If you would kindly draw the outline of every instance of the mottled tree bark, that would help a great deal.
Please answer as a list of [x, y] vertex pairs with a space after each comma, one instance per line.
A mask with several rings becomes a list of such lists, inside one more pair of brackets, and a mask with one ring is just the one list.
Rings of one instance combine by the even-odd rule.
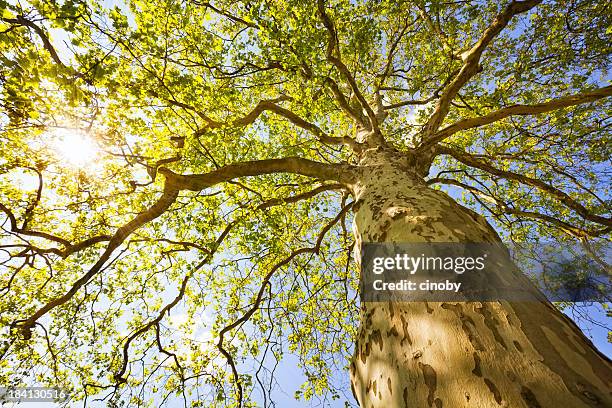
[[[353, 391], [361, 407], [526, 407], [530, 408], [593, 407], [611, 407], [612, 366], [607, 358], [598, 352], [573, 322], [547, 302], [428, 302], [371, 302], [362, 305], [360, 328], [350, 369]], [[445, 193], [428, 188], [410, 161], [392, 152], [378, 150], [364, 156], [359, 180], [353, 187], [356, 203], [354, 230], [358, 253], [363, 242], [499, 242], [499, 237], [483, 217], [459, 205]]]

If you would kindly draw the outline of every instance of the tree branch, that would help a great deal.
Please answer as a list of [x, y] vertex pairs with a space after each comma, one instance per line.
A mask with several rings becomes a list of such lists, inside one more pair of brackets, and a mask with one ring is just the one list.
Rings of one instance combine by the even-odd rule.
[[450, 84], [446, 87], [436, 105], [436, 108], [426, 124], [423, 132], [425, 141], [429, 138], [436, 132], [449, 111], [450, 103], [460, 90], [479, 70], [479, 63], [481, 55], [487, 47], [494, 39], [507, 25], [512, 17], [516, 15], [527, 11], [539, 4], [543, 0], [530, 0], [526, 1], [512, 1], [501, 13], [497, 15], [492, 23], [484, 32], [478, 41], [467, 51], [460, 56], [464, 63], [458, 74]]
[[510, 116], [518, 116], [535, 115], [552, 111], [563, 108], [595, 101], [602, 98], [612, 96], [612, 85], [587, 92], [573, 95], [565, 96], [542, 103], [530, 105], [513, 105], [493, 112], [483, 116], [465, 119], [457, 122], [442, 129], [430, 138], [424, 141], [420, 148], [431, 146], [460, 131], [475, 128], [496, 122]]
[[32, 249], [40, 253], [53, 253], [62, 257], [65, 258], [71, 254], [79, 251], [92, 245], [100, 242], [107, 241], [112, 238], [108, 235], [101, 235], [89, 238], [73, 244], [68, 240], [64, 238], [45, 232], [26, 229], [17, 225], [17, 219], [13, 213], [8, 207], [1, 203], [0, 204], [0, 210], [6, 214], [10, 224], [10, 232], [20, 235], [42, 238], [62, 245], [65, 249], [54, 248], [42, 249], [31, 246]]
[[[364, 110], [365, 110], [369, 119], [371, 129], [380, 140], [382, 136], [378, 127], [378, 120], [375, 113], [362, 94], [357, 84], [355, 79], [341, 59], [339, 46], [336, 29], [332, 21], [325, 11], [325, 7], [324, 0], [317, 0], [317, 8], [324, 26], [328, 33], [328, 44], [326, 52], [328, 61], [332, 63], [344, 77], [349, 84], [355, 96]], [[335, 57], [335, 53], [339, 56]]]
[[[159, 313], [156, 318], [143, 325], [137, 330], [130, 334], [123, 346], [121, 367], [113, 376], [118, 383], [122, 383], [127, 380], [123, 377], [127, 369], [129, 348], [132, 342], [140, 336], [148, 331], [152, 327], [158, 325], [167, 313], [183, 298], [189, 281], [194, 274], [205, 265], [211, 261], [217, 249], [230, 232], [237, 223], [233, 222], [228, 224], [216, 241], [214, 247], [208, 250], [206, 257], [191, 270], [183, 279], [180, 287], [178, 293], [172, 301], [164, 306]], [[161, 348], [158, 337], [158, 344]]]
[[442, 30], [438, 22], [434, 22], [430, 15], [427, 12], [424, 6], [425, 5], [415, 4], [419, 11], [420, 16], [421, 16], [431, 31], [436, 34], [441, 43], [444, 48], [448, 51], [451, 58], [457, 60], [461, 60], [461, 56], [456, 53], [451, 44], [449, 40], [449, 36]]
[[247, 21], [242, 18], [232, 14], [222, 9], [218, 8], [214, 6], [209, 2], [193, 2], [196, 4], [205, 6], [209, 8], [218, 14], [226, 17], [235, 23], [239, 23], [251, 28], [259, 28], [259, 26], [254, 23]]
[[223, 344], [225, 334], [234, 329], [243, 323], [249, 320], [252, 315], [257, 311], [263, 299], [264, 290], [269, 283], [274, 273], [282, 267], [288, 265], [293, 259], [302, 254], [307, 253], [319, 253], [322, 241], [327, 233], [352, 207], [353, 203], [351, 203], [342, 208], [335, 218], [324, 227], [320, 233], [314, 246], [301, 248], [292, 252], [289, 256], [282, 261], [276, 264], [266, 275], [263, 280], [253, 305], [238, 319], [229, 325], [224, 327], [219, 333], [219, 338], [217, 347], [227, 360], [232, 370], [237, 390], [238, 402], [238, 406], [242, 408], [243, 391], [242, 386], [234, 360], [231, 354], [225, 349]]
[[227, 165], [205, 174], [194, 174], [184, 175], [175, 173], [163, 167], [157, 171], [167, 177], [167, 182], [177, 189], [184, 190], [199, 191], [219, 183], [229, 181], [236, 178], [276, 173], [289, 173], [298, 174], [323, 180], [333, 180], [348, 184], [354, 180], [356, 167], [348, 164], [325, 164], [298, 157], [289, 157], [285, 158], [250, 161]]
[[180, 190], [186, 190], [199, 191], [205, 188], [240, 177], [261, 175], [281, 172], [298, 174], [326, 180], [334, 180], [344, 182], [351, 182], [354, 178], [354, 166], [325, 164], [297, 157], [244, 162], [225, 166], [206, 174], [181, 175], [163, 167], [157, 171], [166, 177], [163, 194], [154, 205], [142, 212], [129, 222], [117, 230], [110, 240], [104, 252], [88, 272], [76, 281], [68, 292], [63, 295], [48, 302], [27, 319], [13, 323], [20, 326], [25, 339], [31, 338], [31, 328], [35, 325], [37, 320], [52, 309], [65, 303], [96, 274], [100, 271], [115, 249], [120, 246], [129, 235], [141, 226], [163, 214], [175, 201]]
[[312, 190], [299, 194], [290, 197], [282, 198], [276, 198], [268, 200], [258, 205], [257, 209], [266, 209], [270, 207], [282, 204], [290, 203], [294, 203], [303, 200], [309, 199], [323, 192], [335, 190], [339, 190], [345, 187], [341, 184], [335, 183], [333, 184], [325, 184], [318, 187]]
[[346, 97], [343, 92], [339, 89], [338, 85], [333, 79], [328, 77], [325, 81], [326, 84], [332, 92], [334, 98], [338, 103], [342, 111], [344, 112], [356, 122], [362, 126], [367, 127], [368, 125], [363, 116], [360, 112], [356, 112], [350, 105]]
[[459, 73], [459, 69], [453, 71], [443, 83], [443, 84], [434, 91], [431, 96], [425, 99], [417, 100], [408, 100], [389, 105], [383, 106], [383, 109], [388, 110], [410, 105], [424, 105], [431, 102], [439, 97], [439, 93], [441, 92], [443, 88], [447, 86], [450, 81]]
[[[536, 212], [521, 210], [510, 207], [504, 202], [493, 196], [484, 192], [477, 188], [466, 184], [454, 179], [437, 177], [427, 181], [428, 186], [437, 183], [457, 186], [468, 191], [476, 197], [477, 195], [486, 197], [486, 199], [494, 202], [499, 210], [503, 213], [520, 217], [534, 219], [543, 221], [564, 231], [568, 234], [577, 238], [596, 237], [601, 236], [611, 231], [612, 227], [608, 227], [601, 229], [593, 230], [589, 230], [573, 225], [554, 217]], [[494, 215], [498, 215], [491, 211]]]
[[135, 218], [118, 229], [110, 240], [105, 250], [96, 263], [90, 269], [87, 273], [77, 280], [65, 294], [59, 297], [52, 299], [25, 320], [14, 322], [14, 325], [20, 326], [23, 335], [26, 340], [31, 338], [31, 329], [36, 324], [37, 320], [52, 309], [65, 303], [70, 300], [79, 289], [89, 282], [92, 277], [100, 271], [115, 249], [120, 246], [127, 237], [134, 231], [146, 223], [158, 217], [166, 211], [174, 202], [178, 196], [179, 190], [172, 186], [171, 183], [165, 183], [164, 191], [162, 195], [152, 206], [138, 214]]
[[[282, 101], [290, 99], [286, 96], [282, 96], [271, 100], [263, 100], [259, 102], [251, 112], [240, 118], [235, 119], [229, 123], [230, 126], [243, 127], [250, 125], [265, 111], [270, 111], [288, 120], [293, 124], [308, 131], [317, 137], [322, 143], [334, 145], [347, 145], [354, 149], [359, 149], [359, 144], [353, 139], [349, 137], [334, 137], [327, 134], [320, 128], [316, 125], [307, 121], [290, 110], [277, 105], [276, 103]], [[195, 112], [207, 122], [207, 126], [196, 131], [196, 136], [200, 136], [210, 129], [220, 128], [229, 124], [216, 121], [205, 115], [189, 105], [174, 101], [167, 101], [173, 104]]]
[[499, 177], [510, 180], [534, 187], [548, 194], [556, 199], [569, 208], [573, 210], [583, 218], [596, 223], [607, 226], [612, 226], [612, 219], [597, 215], [592, 213], [581, 204], [573, 199], [566, 193], [540, 180], [509, 171], [499, 169], [488, 163], [477, 159], [468, 153], [444, 146], [437, 146], [437, 152], [443, 154], [450, 155], [458, 161], [470, 167], [477, 168]]
[[14, 18], [0, 18], [5, 22], [22, 26], [28, 27], [34, 30], [34, 31], [42, 41], [44, 49], [49, 53], [53, 61], [62, 68], [71, 71], [75, 76], [80, 78], [90, 85], [92, 84], [91, 80], [87, 78], [81, 73], [65, 65], [57, 53], [48, 36], [43, 29], [43, 28], [32, 21], [27, 19], [23, 15], [19, 15]]

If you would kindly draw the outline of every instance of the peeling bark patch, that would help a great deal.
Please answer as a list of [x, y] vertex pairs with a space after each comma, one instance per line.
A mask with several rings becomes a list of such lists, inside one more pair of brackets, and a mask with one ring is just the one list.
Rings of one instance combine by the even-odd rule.
[[436, 398], [434, 401], [436, 408], [443, 408], [443, 404], [441, 399], [440, 398]]
[[358, 399], [354, 384], [353, 380], [352, 382], [351, 380], [351, 390], [354, 398], [358, 401]]
[[406, 209], [402, 209], [392, 216], [391, 219], [394, 221], [396, 221], [410, 214], [410, 212]]
[[473, 374], [479, 377], [482, 377], [482, 373], [480, 363], [481, 363], [481, 359], [480, 358], [477, 354], [478, 353], [474, 352], [473, 355], [475, 366], [473, 370], [472, 371]]
[[381, 352], [382, 352], [384, 343], [383, 340], [380, 330], [374, 330], [371, 335], [370, 338], [372, 342], [376, 343], [379, 347]]
[[369, 312], [368, 312], [366, 316], [365, 323], [366, 328], [367, 328], [371, 327], [372, 323], [372, 317], [375, 312], [375, 308], [373, 306]]
[[580, 393], [588, 399], [593, 402], [597, 405], [601, 402], [599, 398], [593, 393], [589, 391], [585, 385], [581, 383], [577, 383], [577, 388]]
[[403, 392], [403, 399], [405, 408], [408, 408], [408, 388], [406, 387], [404, 387]]
[[395, 325], [394, 325], [390, 327], [392, 328], [388, 330], [387, 331], [387, 337], [392, 337], [390, 336], [397, 337], [399, 336], [399, 333], [395, 327]]
[[412, 341], [409, 334], [408, 329], [408, 323], [402, 314], [400, 317], [402, 323], [403, 337], [400, 343], [402, 347], [405, 340], [406, 341], [411, 345], [412, 345]]
[[396, 337], [400, 336], [395, 326], [391, 326], [393, 327], [388, 331], [387, 332], [387, 337], [392, 337], [390, 336]]
[[485, 325], [489, 328], [493, 335], [495, 340], [505, 348], [503, 349], [508, 349], [497, 327], [497, 322], [493, 316], [490, 310], [484, 305], [480, 308], [475, 308], [475, 311], [483, 316]]
[[441, 307], [444, 309], [452, 311], [459, 318], [462, 323], [462, 328], [471, 343], [475, 349], [479, 351], [483, 351], [484, 347], [476, 333], [474, 321], [471, 317], [465, 315], [463, 312], [462, 306], [458, 304], [443, 303]]
[[522, 399], [526, 402], [527, 408], [541, 408], [541, 406], [537, 400], [534, 394], [528, 387], [524, 386], [522, 386], [521, 391], [521, 395]]
[[353, 205], [352, 208], [353, 211], [356, 212], [360, 209], [364, 202], [364, 200], [362, 199], [357, 199]]
[[437, 385], [437, 376], [436, 372], [433, 367], [427, 364], [419, 363], [419, 367], [421, 368], [423, 375], [425, 384], [429, 390], [428, 395], [428, 403], [431, 408], [434, 403], [434, 398]]
[[518, 351], [522, 353], [523, 351], [522, 347], [521, 347], [520, 343], [515, 340], [514, 339], [513, 343], [515, 347]]
[[499, 391], [493, 382], [487, 378], [485, 378], [484, 381], [487, 386], [492, 394], [493, 394], [494, 398], [498, 405], [501, 405], [502, 399], [501, 395]]
[[365, 364], [368, 356], [369, 356], [371, 349], [371, 343], [368, 341], [365, 346], [365, 351], [362, 350], [362, 352], [360, 354], [361, 359], [363, 364]]

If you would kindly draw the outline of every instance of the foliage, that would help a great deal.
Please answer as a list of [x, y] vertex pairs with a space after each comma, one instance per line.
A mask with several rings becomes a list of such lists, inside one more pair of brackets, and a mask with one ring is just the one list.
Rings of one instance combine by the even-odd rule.
[[[609, 236], [611, 98], [609, 80], [612, 16], [610, 3], [593, 1], [531, 1], [524, 11], [496, 2], [348, 1], [318, 2], [288, 1], [135, 1], [108, 6], [107, 2], [31, 0], [27, 3], [0, 1], [1, 188], [0, 323], [4, 330], [0, 364], [0, 385], [37, 382], [68, 387], [78, 399], [104, 398], [111, 405], [146, 406], [182, 398], [192, 406], [249, 406], [269, 400], [276, 364], [287, 352], [296, 355], [307, 380], [298, 394], [305, 398], [338, 398], [346, 383], [333, 378], [350, 357], [358, 312], [356, 296], [357, 268], [351, 260], [350, 195], [344, 180], [324, 176], [321, 169], [295, 171], [292, 159], [298, 157], [338, 175], [344, 165], [358, 166], [360, 153], [373, 142], [359, 135], [369, 129], [388, 145], [425, 163], [428, 183], [446, 190], [489, 218], [504, 236], [516, 240], [588, 240]], [[98, 151], [87, 165], [76, 166], [58, 152], [57, 143], [75, 134], [96, 144]], [[216, 181], [178, 187], [180, 174], [212, 174]], [[507, 9], [510, 17], [499, 33], [487, 39], [487, 30]], [[68, 294], [63, 302], [32, 319], [39, 310]]]

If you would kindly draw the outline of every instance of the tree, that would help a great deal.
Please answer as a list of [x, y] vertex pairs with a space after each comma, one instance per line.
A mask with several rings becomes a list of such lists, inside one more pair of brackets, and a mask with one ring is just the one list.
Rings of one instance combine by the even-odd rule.
[[[296, 355], [308, 380], [299, 392], [305, 397], [339, 398], [332, 375], [349, 361], [351, 388], [360, 407], [393, 407], [597, 407], [611, 405], [612, 366], [571, 321], [550, 303], [474, 302], [358, 303], [358, 272], [350, 254], [365, 242], [500, 242], [500, 236], [515, 240], [549, 239], [590, 241], [610, 234], [609, 170], [612, 85], [608, 85], [612, 39], [610, 3], [594, 1], [430, 2], [365, 1], [353, 2], [135, 1], [107, 9], [96, 1], [33, 1], [2, 4], [2, 182], [0, 209], [3, 213], [0, 323], [5, 328], [0, 379], [3, 385], [37, 382], [65, 386], [87, 404], [99, 397], [114, 405], [161, 405], [175, 397], [195, 406], [248, 406], [269, 403], [275, 364], [287, 351]], [[71, 143], [82, 147], [75, 156]]]

